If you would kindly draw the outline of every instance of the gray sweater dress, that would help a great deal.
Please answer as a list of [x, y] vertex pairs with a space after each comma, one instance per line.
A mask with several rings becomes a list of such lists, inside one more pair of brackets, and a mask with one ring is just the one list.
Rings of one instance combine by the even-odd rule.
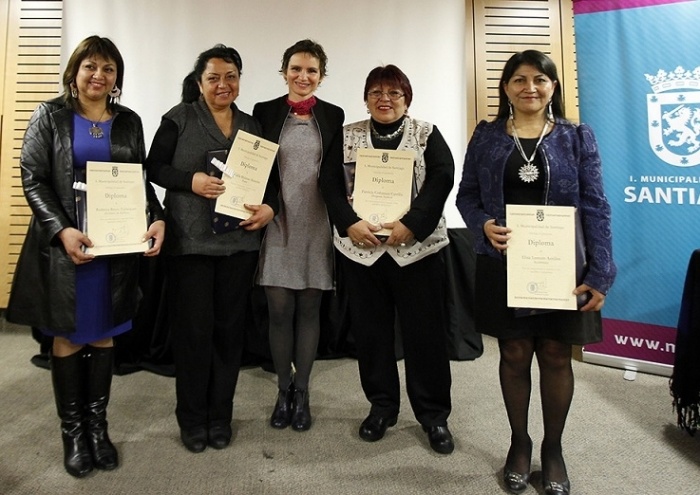
[[298, 290], [310, 288], [328, 290], [332, 288], [333, 254], [332, 238], [326, 207], [321, 195], [318, 183], [318, 176], [321, 158], [321, 139], [315, 119], [302, 120], [290, 113], [280, 136], [278, 158], [280, 173], [280, 209], [278, 215], [268, 224], [260, 255], [259, 285], [274, 286]]

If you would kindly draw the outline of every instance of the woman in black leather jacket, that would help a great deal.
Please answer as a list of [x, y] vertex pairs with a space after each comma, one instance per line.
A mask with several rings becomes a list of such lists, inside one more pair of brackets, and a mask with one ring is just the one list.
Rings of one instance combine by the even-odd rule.
[[[118, 455], [107, 433], [106, 410], [110, 394], [114, 350], [112, 337], [131, 329], [131, 320], [137, 309], [139, 255], [131, 254], [97, 257], [84, 251], [94, 244], [81, 229], [79, 220], [85, 213], [85, 194], [73, 188], [74, 181], [85, 182], [86, 161], [144, 163], [145, 149], [141, 119], [133, 111], [115, 103], [122, 85], [124, 64], [118, 49], [109, 39], [92, 36], [82, 41], [70, 57], [63, 76], [64, 95], [40, 104], [30, 119], [24, 138], [20, 161], [24, 193], [33, 214], [15, 273], [7, 314], [8, 321], [32, 326], [53, 337], [51, 364], [53, 386], [63, 439], [65, 469], [74, 477], [83, 477], [95, 468], [109, 470], [118, 467]], [[152, 241], [152, 246], [145, 249], [145, 256], [157, 256], [163, 241], [165, 228], [162, 209], [152, 187], [146, 183], [148, 213], [150, 225], [142, 239]]]

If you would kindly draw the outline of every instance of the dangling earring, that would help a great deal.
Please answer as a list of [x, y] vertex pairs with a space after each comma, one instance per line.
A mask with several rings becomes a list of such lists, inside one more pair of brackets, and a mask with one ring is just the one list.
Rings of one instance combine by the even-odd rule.
[[109, 93], [111, 103], [114, 103], [116, 100], [121, 94], [121, 90], [115, 85]]
[[548, 115], [548, 119], [550, 122], [554, 122], [554, 117], [552, 107], [552, 100], [550, 100], [548, 104], [548, 110], [547, 108]]
[[508, 103], [509, 111], [509, 117], [512, 121], [514, 119], [513, 106], [511, 101], [509, 99]]
[[75, 99], [76, 98], [78, 97], [78, 92], [76, 87], [72, 85], [70, 87], [70, 91], [71, 97]]

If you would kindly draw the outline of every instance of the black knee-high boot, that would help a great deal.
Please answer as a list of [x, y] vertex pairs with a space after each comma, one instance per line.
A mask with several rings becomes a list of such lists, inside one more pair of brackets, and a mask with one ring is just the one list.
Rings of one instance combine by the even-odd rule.
[[118, 452], [110, 440], [107, 429], [106, 411], [110, 396], [114, 355], [114, 347], [102, 348], [87, 346], [85, 355], [86, 361], [86, 379], [85, 424], [87, 432], [87, 439], [94, 465], [97, 469], [108, 470], [115, 469], [118, 465]]
[[64, 466], [67, 472], [73, 476], [81, 478], [93, 470], [93, 462], [88, 445], [83, 422], [84, 410], [84, 380], [85, 374], [82, 350], [66, 357], [51, 357], [51, 371], [53, 387], [58, 415], [61, 420], [61, 426], [64, 454]]

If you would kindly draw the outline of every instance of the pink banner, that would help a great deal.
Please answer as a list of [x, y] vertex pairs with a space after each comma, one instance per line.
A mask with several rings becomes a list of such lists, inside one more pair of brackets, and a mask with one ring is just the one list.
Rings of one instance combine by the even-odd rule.
[[676, 328], [612, 319], [603, 319], [603, 342], [586, 346], [584, 351], [669, 365], [674, 365], [676, 334]]
[[597, 12], [627, 9], [677, 3], [694, 1], [696, 0], [574, 0], [574, 14], [580, 14], [593, 13]]

